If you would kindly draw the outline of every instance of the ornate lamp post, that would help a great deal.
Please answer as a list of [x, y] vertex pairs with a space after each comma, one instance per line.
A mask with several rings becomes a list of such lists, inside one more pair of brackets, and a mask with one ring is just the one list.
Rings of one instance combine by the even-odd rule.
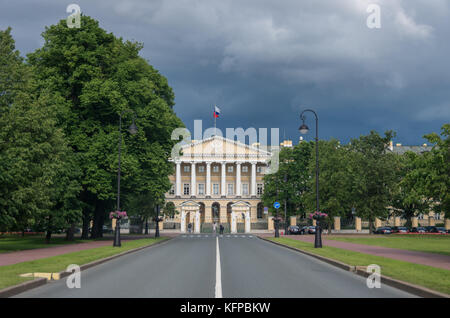
[[[119, 116], [119, 132], [118, 155], [118, 182], [117, 205], [117, 211], [120, 212], [120, 188], [121, 166], [121, 152], [122, 136], [121, 132], [122, 128], [122, 117], [125, 112], [133, 112], [133, 118], [132, 125], [128, 128], [129, 133], [133, 135], [137, 133], [137, 127], [135, 124], [136, 113], [132, 110], [127, 109], [121, 112]], [[116, 219], [116, 224], [114, 240], [113, 246], [121, 246], [120, 235], [120, 218]]]
[[159, 222], [163, 221], [162, 220], [159, 215], [160, 210], [160, 206], [158, 203], [155, 207], [156, 216], [155, 216], [154, 220], [156, 224], [155, 234], [155, 238], [156, 238], [160, 237], [159, 226]]
[[[285, 228], [284, 235], [288, 235], [289, 234], [288, 230], [287, 219], [287, 199], [285, 196], [284, 203], [284, 220]], [[286, 185], [287, 181], [287, 176], [285, 173], [284, 178], [284, 182]]]
[[[315, 151], [316, 149], [316, 212], [320, 212], [319, 205], [319, 162], [318, 139], [318, 117], [315, 111], [310, 109], [306, 109], [301, 113], [300, 117], [302, 121], [302, 125], [298, 128], [301, 134], [308, 134], [309, 128], [305, 123], [306, 118], [304, 115], [305, 112], [311, 112], [314, 114], [316, 122]], [[322, 246], [321, 233], [321, 229], [320, 224], [318, 219], [317, 221], [315, 235], [315, 243], [314, 248], [321, 248]]]

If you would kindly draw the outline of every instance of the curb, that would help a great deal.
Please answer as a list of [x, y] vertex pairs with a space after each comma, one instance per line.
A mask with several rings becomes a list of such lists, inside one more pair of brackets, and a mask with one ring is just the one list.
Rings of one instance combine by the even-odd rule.
[[17, 285], [8, 287], [4, 289], [0, 290], [0, 298], [7, 298], [18, 294], [26, 291], [46, 284], [48, 279], [44, 278], [39, 278], [33, 280], [24, 282]]
[[[450, 298], [450, 295], [446, 294], [423, 287], [395, 279], [387, 276], [381, 275], [381, 282], [385, 284], [415, 295], [426, 298]], [[257, 236], [260, 239], [270, 243], [290, 249], [315, 258], [337, 267], [354, 273], [360, 276], [367, 277], [371, 274], [365, 271], [363, 266], [354, 266], [343, 263], [339, 261], [335, 260], [322, 256], [302, 250], [301, 249], [289, 246], [261, 237]]]
[[[45, 278], [38, 278], [33, 280], [24, 282], [17, 285], [11, 286], [0, 290], [0, 298], [7, 298], [21, 293], [41, 286], [46, 284], [52, 281]], [[136, 252], [144, 249], [153, 247], [170, 241], [173, 237], [168, 237], [168, 238], [155, 243], [150, 245], [140, 247], [133, 249], [117, 254], [101, 259], [88, 263], [80, 266], [80, 271], [83, 271], [87, 269], [101, 264], [122, 256]], [[62, 271], [58, 273], [50, 273], [52, 278], [54, 276], [60, 279], [69, 276], [71, 272]]]

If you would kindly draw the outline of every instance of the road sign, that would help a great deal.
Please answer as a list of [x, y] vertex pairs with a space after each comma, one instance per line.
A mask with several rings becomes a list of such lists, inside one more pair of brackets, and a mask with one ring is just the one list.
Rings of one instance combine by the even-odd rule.
[[268, 207], [264, 207], [264, 214], [268, 214], [269, 208]]
[[281, 208], [279, 207], [281, 206], [279, 202], [275, 202], [273, 206], [274, 206], [275, 209]]

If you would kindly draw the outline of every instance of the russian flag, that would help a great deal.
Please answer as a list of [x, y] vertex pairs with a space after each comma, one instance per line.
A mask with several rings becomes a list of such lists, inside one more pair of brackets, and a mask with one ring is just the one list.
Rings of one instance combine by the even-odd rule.
[[216, 105], [214, 111], [213, 116], [215, 117], [213, 118], [218, 118], [220, 114], [220, 107], [219, 109]]

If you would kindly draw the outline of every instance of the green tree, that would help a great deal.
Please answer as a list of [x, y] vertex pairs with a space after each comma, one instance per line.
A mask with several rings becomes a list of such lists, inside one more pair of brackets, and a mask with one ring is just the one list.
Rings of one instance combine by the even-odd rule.
[[138, 56], [143, 44], [123, 40], [100, 28], [97, 21], [87, 16], [81, 16], [81, 28], [68, 28], [65, 19], [45, 29], [43, 36], [45, 42], [43, 47], [28, 55], [28, 62], [32, 65], [38, 81], [37, 91], [47, 88], [63, 99], [56, 113], [59, 127], [63, 129], [74, 156], [80, 175], [79, 179], [82, 187], [79, 197], [83, 211], [83, 238], [87, 238], [89, 223], [93, 218], [92, 238], [102, 236], [102, 228], [104, 220], [109, 211], [114, 208], [117, 189], [117, 146], [119, 138], [118, 126], [119, 114], [125, 110], [132, 110], [137, 114], [136, 124], [139, 130], [136, 135], [127, 134], [126, 128], [131, 122], [133, 114], [128, 112], [123, 117], [122, 167], [121, 192], [125, 203], [127, 196], [148, 192], [151, 197], [161, 197], [170, 187], [168, 177], [173, 168], [167, 160], [174, 142], [170, 139], [172, 130], [183, 125], [172, 110], [174, 103], [174, 95], [165, 78], [142, 58]]
[[279, 213], [284, 216], [284, 204], [286, 201], [287, 207], [287, 217], [294, 215], [304, 215], [306, 212], [303, 194], [309, 190], [308, 185], [308, 181], [310, 177], [308, 166], [311, 159], [311, 152], [314, 147], [312, 143], [306, 142], [302, 142], [292, 148], [282, 148], [279, 154], [279, 168], [277, 172], [272, 174], [268, 174], [264, 176], [264, 192], [262, 198], [264, 205], [269, 207], [269, 209], [274, 215], [275, 211], [273, 207], [273, 203], [278, 200], [282, 206]]
[[[352, 173], [349, 161], [350, 153], [347, 146], [341, 146], [337, 140], [333, 139], [329, 141], [319, 141], [319, 194], [320, 212], [328, 213], [328, 217], [325, 221], [330, 232], [334, 216], [345, 216], [351, 209], [354, 205], [354, 200], [351, 194], [352, 188]], [[305, 200], [308, 211], [311, 213], [316, 210], [316, 190], [315, 171], [316, 167], [315, 160], [315, 152], [313, 152], [313, 156], [309, 164], [308, 171], [311, 176], [308, 187], [311, 190], [305, 193]]]
[[428, 173], [426, 167], [426, 162], [425, 158], [427, 155], [422, 155], [411, 152], [406, 152], [405, 154], [396, 156], [398, 158], [394, 158], [397, 162], [396, 169], [393, 171], [397, 173], [397, 182], [394, 188], [392, 206], [398, 213], [400, 215], [407, 220], [406, 226], [410, 227], [412, 223], [410, 219], [420, 213], [427, 214], [429, 211], [430, 205], [430, 201], [428, 197], [425, 193], [424, 185], [424, 181], [427, 177]]
[[450, 218], [450, 137], [450, 124], [444, 124], [442, 127], [440, 136], [436, 133], [432, 133], [424, 136], [428, 141], [434, 144], [433, 148], [430, 153], [425, 155], [427, 168], [427, 174], [424, 181], [426, 194], [433, 200], [433, 209], [435, 213], [440, 213], [444, 212], [446, 218]]
[[174, 203], [172, 202], [167, 202], [164, 207], [163, 210], [163, 215], [167, 217], [172, 218], [177, 214], [178, 214], [178, 211], [177, 211]]
[[350, 165], [350, 173], [353, 179], [352, 184], [352, 190], [351, 194], [354, 200], [357, 215], [369, 220], [369, 228], [372, 233], [375, 219], [377, 217], [384, 219], [388, 216], [388, 208], [392, 202], [392, 195], [395, 182], [395, 175], [394, 170], [396, 162], [395, 155], [387, 150], [390, 141], [395, 134], [391, 131], [384, 132], [386, 136], [382, 137], [376, 132], [372, 130], [368, 136], [361, 136], [357, 139], [352, 139], [351, 144], [349, 148], [351, 152], [349, 163]]
[[[0, 72], [2, 79], [0, 101], [2, 108], [0, 115], [0, 224], [2, 230], [15, 229], [22, 230], [29, 226], [36, 226], [43, 230], [47, 231], [47, 239], [50, 240], [52, 229], [56, 227], [62, 228], [66, 227], [68, 221], [76, 219], [79, 211], [72, 203], [78, 189], [78, 184], [73, 181], [70, 162], [66, 159], [71, 156], [71, 150], [67, 145], [62, 130], [57, 127], [53, 110], [56, 101], [46, 88], [39, 95], [33, 94], [35, 85], [29, 69], [23, 62], [18, 52], [14, 48], [14, 43], [9, 30], [0, 31], [1, 51], [0, 59], [2, 62]], [[18, 81], [17, 74], [22, 76]], [[42, 221], [47, 218], [47, 222]]]

